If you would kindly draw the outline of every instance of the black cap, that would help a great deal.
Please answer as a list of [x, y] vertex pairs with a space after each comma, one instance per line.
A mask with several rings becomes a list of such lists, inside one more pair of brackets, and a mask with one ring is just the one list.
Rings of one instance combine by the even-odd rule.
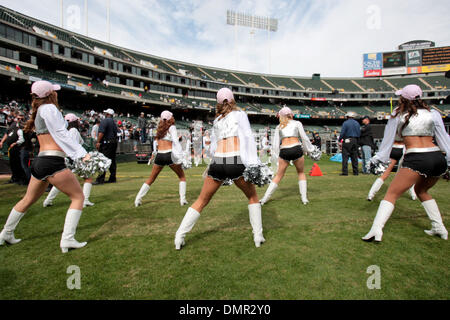
[[362, 117], [362, 120], [367, 119], [371, 120], [370, 119], [369, 116], [366, 115]]

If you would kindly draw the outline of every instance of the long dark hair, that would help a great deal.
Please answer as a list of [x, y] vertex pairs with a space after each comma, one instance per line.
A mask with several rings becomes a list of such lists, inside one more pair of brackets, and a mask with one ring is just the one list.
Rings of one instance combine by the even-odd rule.
[[167, 120], [165, 120], [161, 119], [159, 123], [157, 128], [156, 139], [159, 140], [165, 137], [170, 127], [175, 124], [175, 121], [173, 117], [171, 119]]
[[224, 100], [225, 101], [221, 104], [217, 104], [216, 107], [216, 119], [221, 116], [224, 117], [233, 111], [238, 110], [236, 104], [236, 103], [233, 99], [232, 101]]
[[416, 115], [418, 109], [425, 109], [429, 111], [431, 111], [429, 106], [422, 99], [418, 98], [414, 100], [409, 100], [403, 97], [399, 98], [398, 106], [396, 109], [397, 112], [391, 117], [395, 117], [401, 114], [407, 113], [406, 120], [401, 129], [401, 132], [408, 125], [410, 120], [411, 116]]
[[32, 114], [30, 120], [27, 121], [24, 128], [24, 132], [31, 132], [34, 130], [35, 126], [35, 120], [37, 113], [38, 109], [41, 105], [48, 104], [52, 104], [58, 107], [57, 94], [54, 90], [50, 95], [44, 98], [40, 98], [36, 95], [32, 93]]
[[75, 121], [69, 122], [68, 125], [67, 130], [70, 130], [72, 128], [76, 128], [79, 132], [80, 128], [79, 129], [80, 125], [79, 120], [77, 120]]

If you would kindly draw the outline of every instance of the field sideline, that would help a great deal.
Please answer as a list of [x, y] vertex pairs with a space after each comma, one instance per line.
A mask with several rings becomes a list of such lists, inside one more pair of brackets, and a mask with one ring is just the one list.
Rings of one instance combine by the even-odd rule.
[[[23, 241], [15, 246], [0, 247], [0, 299], [221, 299], [294, 300], [305, 299], [450, 299], [450, 242], [426, 235], [422, 230], [431, 228], [431, 224], [418, 200], [413, 202], [406, 193], [402, 196], [384, 230], [383, 242], [377, 245], [360, 240], [368, 232], [388, 184], [384, 185], [372, 203], [365, 200], [375, 176], [339, 177], [340, 165], [323, 158], [318, 162], [324, 177], [308, 177], [308, 206], [301, 204], [295, 170], [292, 166], [272, 198], [263, 208], [263, 224], [266, 241], [260, 249], [254, 246], [245, 196], [234, 186], [221, 188], [204, 212], [194, 229], [186, 235], [186, 245], [180, 252], [174, 249], [174, 235], [187, 209], [179, 206], [178, 181], [171, 169], [165, 168], [139, 208], [134, 208], [134, 199], [151, 168], [145, 164], [127, 163], [118, 165], [118, 183], [93, 187], [90, 200], [96, 205], [83, 211], [76, 237], [80, 241], [89, 241], [85, 248], [62, 254], [58, 246], [66, 212], [70, 202], [66, 195], [59, 195], [51, 208], [42, 208], [43, 197], [33, 206], [22, 220], [14, 234]], [[25, 192], [25, 188], [14, 185], [0, 185], [0, 225], [1, 229], [12, 207]], [[442, 180], [430, 191], [438, 203], [446, 227], [450, 227], [449, 184]], [[204, 166], [187, 170], [187, 199], [191, 205], [200, 192]], [[77, 265], [81, 273], [81, 290], [67, 289], [67, 267]], [[381, 273], [381, 289], [368, 290], [368, 266], [379, 266]], [[308, 159], [304, 168], [308, 172], [314, 163]], [[267, 187], [258, 188], [258, 196], [263, 196]]]

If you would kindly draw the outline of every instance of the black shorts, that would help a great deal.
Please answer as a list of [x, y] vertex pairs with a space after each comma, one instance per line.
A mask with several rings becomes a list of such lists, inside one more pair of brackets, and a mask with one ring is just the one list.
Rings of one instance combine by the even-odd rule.
[[403, 148], [394, 148], [396, 147], [392, 148], [390, 155], [390, 159], [394, 159], [395, 160], [400, 161], [401, 157], [403, 156], [404, 150]]
[[243, 172], [245, 171], [245, 167], [242, 163], [240, 156], [235, 156], [233, 157], [229, 157], [225, 158], [219, 157], [214, 157], [209, 167], [208, 174], [210, 177], [217, 181], [224, 181], [228, 179], [232, 180], [236, 180], [243, 176]]
[[170, 152], [166, 153], [157, 153], [154, 163], [159, 166], [168, 166], [173, 165], [172, 156], [171, 157], [172, 153]]
[[33, 177], [39, 180], [45, 181], [49, 177], [51, 177], [58, 173], [67, 169], [64, 158], [56, 156], [39, 156], [33, 160], [31, 168], [31, 173]]
[[281, 149], [279, 155], [280, 158], [286, 161], [294, 161], [300, 159], [302, 156], [303, 158], [303, 150], [300, 145], [295, 146], [290, 148]]
[[407, 153], [404, 157], [402, 168], [407, 168], [412, 170], [418, 173], [423, 176], [428, 177], [439, 177], [446, 173], [447, 167], [447, 162], [445, 157], [441, 151], [432, 151], [434, 152], [414, 153]]

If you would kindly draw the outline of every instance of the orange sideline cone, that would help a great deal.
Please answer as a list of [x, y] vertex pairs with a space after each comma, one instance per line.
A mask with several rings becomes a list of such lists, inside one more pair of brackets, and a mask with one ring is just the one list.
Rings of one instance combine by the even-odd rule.
[[312, 176], [323, 176], [323, 174], [319, 166], [315, 163], [314, 164], [311, 170], [309, 175]]

